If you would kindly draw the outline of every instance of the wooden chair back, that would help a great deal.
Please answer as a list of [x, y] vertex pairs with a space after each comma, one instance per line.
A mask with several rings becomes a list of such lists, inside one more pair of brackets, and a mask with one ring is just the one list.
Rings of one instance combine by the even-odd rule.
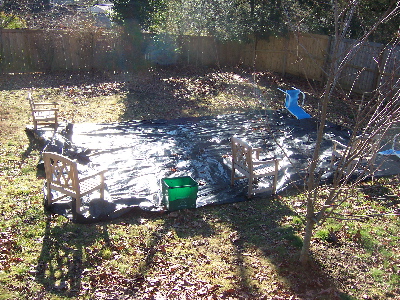
[[245, 142], [233, 136], [231, 140], [232, 154], [232, 163], [233, 167], [241, 173], [246, 176], [250, 176], [253, 170], [253, 161], [252, 157], [254, 152], [251, 146]]
[[[261, 148], [254, 148], [247, 143], [235, 137], [231, 137], [232, 159], [231, 185], [234, 185], [235, 180], [247, 178], [248, 180], [248, 198], [252, 197], [253, 193], [264, 192], [262, 191], [272, 190], [272, 194], [276, 192], [277, 180], [279, 164], [279, 160], [273, 159], [263, 161], [259, 161], [259, 155], [262, 150]], [[273, 181], [270, 187], [262, 189], [253, 189], [253, 184], [256, 179], [273, 175]], [[240, 173], [244, 176], [236, 176], [236, 172]]]
[[374, 164], [381, 144], [382, 138], [382, 134], [376, 134], [372, 136], [360, 136], [355, 138], [351, 141], [349, 145], [344, 145], [337, 141], [333, 141], [333, 145], [331, 163], [332, 167], [339, 159], [343, 160], [341, 162], [345, 168], [347, 173], [351, 173], [358, 167], [362, 164], [367, 164], [370, 169], [372, 169]]
[[53, 126], [55, 129], [58, 125], [58, 103], [54, 102], [35, 102], [30, 91], [27, 97], [30, 104], [32, 118], [33, 120], [34, 129], [37, 130], [39, 125]]
[[43, 155], [44, 162], [46, 173], [46, 179], [49, 186], [58, 190], [61, 190], [75, 195], [80, 193], [79, 183], [78, 178], [78, 173], [77, 162], [58, 154], [49, 152], [44, 152]]
[[[76, 205], [75, 209], [78, 214], [81, 210], [81, 197], [96, 190], [100, 190], [100, 197], [104, 200], [104, 191], [105, 187], [104, 178], [104, 174], [107, 170], [103, 170], [82, 178], [79, 177], [78, 170], [78, 166], [77, 162], [59, 154], [50, 152], [43, 152], [43, 157], [46, 176], [46, 185], [47, 189], [46, 206], [67, 196], [69, 196], [76, 200]], [[62, 194], [60, 197], [54, 198], [51, 191], [56, 191]]]

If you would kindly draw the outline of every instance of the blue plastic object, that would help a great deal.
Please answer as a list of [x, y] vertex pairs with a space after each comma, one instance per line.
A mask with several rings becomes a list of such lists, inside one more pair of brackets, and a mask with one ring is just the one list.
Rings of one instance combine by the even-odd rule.
[[382, 155], [395, 155], [399, 157], [400, 157], [400, 152], [399, 150], [389, 149], [387, 150], [386, 150], [379, 152], [378, 153]]
[[390, 156], [391, 155], [395, 155], [400, 158], [400, 150], [395, 150], [396, 140], [400, 133], [398, 133], [393, 137], [392, 148], [387, 150], [384, 150], [377, 153], [381, 155], [386, 155]]
[[302, 119], [311, 118], [309, 114], [304, 111], [304, 109], [299, 106], [298, 103], [300, 93], [302, 93], [303, 97], [303, 104], [304, 102], [304, 97], [305, 99], [304, 93], [303, 93], [298, 89], [288, 90], [284, 90], [278, 89], [281, 91], [285, 93], [286, 94], [285, 105], [286, 109], [293, 115], [298, 119]]

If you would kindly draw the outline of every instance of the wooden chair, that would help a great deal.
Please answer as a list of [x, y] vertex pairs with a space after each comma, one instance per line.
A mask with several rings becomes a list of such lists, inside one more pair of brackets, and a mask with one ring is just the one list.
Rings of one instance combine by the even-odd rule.
[[[279, 160], [275, 159], [264, 161], [259, 161], [259, 154], [262, 149], [260, 148], [253, 148], [243, 141], [233, 136], [231, 140], [232, 154], [232, 161], [231, 184], [232, 186], [235, 180], [248, 178], [248, 197], [251, 198], [253, 194], [270, 190], [271, 190], [274, 195], [276, 191], [277, 181]], [[253, 189], [253, 184], [256, 179], [267, 176], [273, 176], [273, 182], [271, 187], [257, 190]], [[242, 174], [244, 176], [236, 176], [236, 171]]]
[[333, 140], [333, 145], [331, 162], [330, 166], [333, 167], [336, 162], [340, 161], [344, 164], [343, 166], [347, 173], [352, 173], [358, 167], [366, 164], [370, 169], [372, 169], [376, 159], [379, 149], [382, 137], [382, 134], [376, 134], [372, 137], [360, 136], [356, 137], [351, 141], [349, 145], [344, 145], [338, 141]]
[[[78, 171], [77, 162], [56, 153], [48, 152], [43, 152], [43, 157], [45, 169], [47, 194], [46, 199], [46, 205], [50, 205], [52, 203], [62, 199], [63, 198], [69, 196], [76, 200], [76, 212], [81, 213], [81, 197], [90, 193], [96, 190], [99, 190], [101, 199], [104, 199], [104, 192], [105, 188], [104, 177], [105, 170], [92, 174], [83, 178], [79, 178]], [[63, 195], [53, 199], [52, 190], [60, 192]]]
[[28, 99], [30, 104], [31, 112], [33, 120], [34, 129], [37, 131], [38, 125], [52, 125], [55, 129], [58, 125], [58, 103], [54, 102], [47, 103], [43, 102], [35, 102], [31, 93], [29, 91], [28, 95]]

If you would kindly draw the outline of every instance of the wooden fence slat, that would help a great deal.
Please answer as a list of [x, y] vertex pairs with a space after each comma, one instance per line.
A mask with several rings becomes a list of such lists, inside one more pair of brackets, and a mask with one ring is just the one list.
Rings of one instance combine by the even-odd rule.
[[[155, 50], [153, 37], [130, 29], [118, 28], [112, 31], [88, 31], [84, 32], [56, 30], [0, 30], [0, 73], [9, 72], [77, 71], [127, 71], [134, 70], [157, 59], [163, 59], [178, 63], [199, 66], [242, 66], [305, 77], [312, 80], [323, 81], [325, 77], [325, 67], [329, 58], [339, 61], [355, 41], [346, 39], [339, 47], [333, 58], [329, 55], [333, 50], [330, 45], [330, 37], [313, 34], [293, 34], [283, 38], [271, 37], [267, 40], [252, 39], [246, 43], [216, 41], [214, 37], [198, 36], [181, 36], [170, 40], [175, 44], [169, 46], [181, 49], [179, 53], [172, 51], [159, 54]], [[342, 73], [339, 83], [345, 88], [353, 87], [354, 91], [373, 91], [378, 83], [390, 80], [399, 80], [400, 47], [384, 49], [383, 44], [369, 43], [360, 49], [359, 53], [347, 64]]]

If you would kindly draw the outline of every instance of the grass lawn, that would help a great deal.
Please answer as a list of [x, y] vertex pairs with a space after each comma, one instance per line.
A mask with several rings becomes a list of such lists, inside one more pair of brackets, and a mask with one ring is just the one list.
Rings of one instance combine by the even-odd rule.
[[[43, 180], [37, 178], [36, 169], [40, 154], [39, 149], [30, 143], [24, 131], [27, 124], [31, 124], [29, 105], [26, 96], [28, 89], [33, 89], [33, 94], [59, 102], [61, 117], [71, 122], [109, 122], [136, 119], [170, 119], [186, 116], [201, 116], [264, 109], [263, 105], [276, 109], [282, 108], [283, 97], [275, 87], [289, 88], [294, 85], [307, 92], [307, 110], [314, 114], [317, 110], [316, 91], [298, 79], [280, 78], [275, 74], [263, 73], [252, 74], [243, 70], [230, 70], [153, 69], [135, 74], [27, 74], [1, 75], [0, 80], [0, 286], [0, 299], [270, 299], [400, 299], [400, 234], [399, 176], [363, 183], [341, 210], [347, 216], [346, 220], [331, 220], [316, 230], [312, 245], [313, 264], [304, 269], [298, 262], [304, 226], [305, 200], [303, 195], [294, 191], [283, 192], [275, 197], [163, 214], [131, 213], [113, 221], [94, 224], [75, 224], [61, 216], [48, 214], [43, 207]], [[330, 120], [344, 125], [352, 120], [336, 108], [347, 104], [345, 98], [331, 105]]]

